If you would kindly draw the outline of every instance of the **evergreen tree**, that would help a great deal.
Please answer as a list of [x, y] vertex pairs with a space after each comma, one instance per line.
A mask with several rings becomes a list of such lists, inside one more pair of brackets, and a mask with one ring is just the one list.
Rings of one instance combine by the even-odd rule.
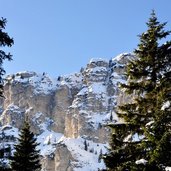
[[88, 149], [87, 141], [85, 139], [84, 144], [84, 150], [87, 151]]
[[[146, 32], [142, 33], [138, 47], [134, 52], [136, 57], [134, 60], [130, 61], [127, 67], [127, 76], [128, 80], [127, 84], [122, 84], [121, 87], [124, 88], [127, 94], [133, 96], [132, 100], [118, 107], [117, 114], [123, 122], [121, 122], [110, 125], [112, 132], [109, 152], [103, 157], [108, 171], [138, 171], [163, 170], [165, 166], [171, 166], [171, 160], [169, 156], [171, 156], [171, 115], [170, 117], [171, 108], [168, 104], [168, 109], [161, 110], [163, 104], [168, 103], [169, 105], [171, 98], [171, 90], [169, 83], [171, 80], [171, 41], [167, 41], [165, 44], [161, 44], [160, 40], [167, 37], [171, 32], [164, 30], [166, 23], [159, 23], [154, 11], [153, 11], [149, 20], [146, 24], [148, 28]], [[139, 164], [135, 162], [141, 159], [147, 162]]]
[[28, 122], [25, 121], [24, 126], [22, 129], [18, 139], [18, 143], [19, 144], [15, 145], [15, 150], [14, 155], [11, 159], [11, 167], [12, 171], [37, 171], [41, 170], [41, 167], [39, 159], [39, 150], [36, 149], [38, 143], [36, 143], [36, 139], [34, 135], [30, 130], [30, 126], [29, 126]]
[[[10, 47], [12, 46], [14, 42], [12, 38], [10, 38], [8, 34], [5, 32], [4, 31], [4, 30], [6, 26], [7, 20], [3, 18], [1, 18], [0, 21], [0, 48], [3, 48], [7, 46]], [[8, 54], [4, 51], [1, 49], [0, 50], [0, 97], [4, 96], [3, 95], [3, 79], [2, 77], [5, 73], [5, 71], [3, 67], [2, 68], [3, 62], [5, 59], [12, 60], [12, 56], [9, 52]], [[8, 165], [4, 163], [5, 156], [4, 155], [5, 147], [2, 147], [4, 148], [0, 150], [0, 170], [6, 170], [6, 171], [8, 170], [7, 166]]]
[[[4, 31], [7, 21], [6, 19], [2, 18], [0, 20], [0, 47], [2, 47], [2, 48], [7, 46], [10, 47], [12, 46], [14, 42], [12, 38], [10, 38], [8, 34], [5, 32]], [[9, 53], [7, 53], [1, 49], [0, 50], [0, 96], [2, 96], [3, 92], [3, 81], [2, 77], [5, 73], [5, 71], [3, 67], [2, 68], [3, 62], [5, 59], [12, 60], [12, 55]]]
[[149, 161], [149, 166], [153, 165], [158, 166], [159, 169], [164, 171], [166, 166], [171, 166], [171, 114], [171, 89], [170, 85], [171, 81], [171, 71], [170, 71], [168, 72], [162, 76], [161, 83], [157, 85], [155, 90], [157, 95], [157, 102], [156, 109], [154, 114], [153, 119], [150, 125], [146, 131], [146, 136], [151, 145], [150, 151], [147, 153], [147, 157]]

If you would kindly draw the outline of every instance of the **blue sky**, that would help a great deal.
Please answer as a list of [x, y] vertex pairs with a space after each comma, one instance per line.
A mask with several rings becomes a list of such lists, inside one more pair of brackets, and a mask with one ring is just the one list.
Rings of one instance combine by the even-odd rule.
[[54, 77], [79, 71], [81, 67], [83, 67], [88, 63], [91, 58], [102, 58], [109, 59], [123, 52], [132, 52], [137, 47], [138, 39], [137, 35], [147, 30], [145, 23], [148, 19], [153, 8], [155, 10], [159, 21], [163, 22], [168, 21], [167, 28], [171, 30], [171, 14], [170, 10], [171, 4], [171, 0], [48, 0], [50, 1], [44, 0], [1, 0], [1, 5], [0, 16], [8, 19], [6, 30], [14, 39], [15, 45], [7, 50], [13, 54], [13, 61], [9, 62], [5, 62], [4, 67], [7, 73], [13, 73], [26, 70], [35, 71], [39, 73], [45, 72]]

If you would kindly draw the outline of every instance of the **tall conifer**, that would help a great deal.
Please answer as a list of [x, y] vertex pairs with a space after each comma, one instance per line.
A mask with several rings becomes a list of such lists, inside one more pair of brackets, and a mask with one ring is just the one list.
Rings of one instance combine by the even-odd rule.
[[[0, 97], [4, 96], [3, 95], [3, 79], [2, 77], [5, 73], [5, 71], [3, 67], [3, 63], [5, 59], [10, 60], [12, 60], [12, 55], [10, 53], [6, 53], [3, 49], [3, 47], [11, 47], [14, 43], [13, 39], [9, 36], [7, 32], [5, 32], [5, 29], [7, 21], [5, 18], [1, 18], [0, 21]], [[1, 159], [0, 160], [0, 170], [9, 170], [5, 167], [7, 167], [7, 165], [3, 163], [3, 159]], [[2, 157], [5, 158], [4, 155], [4, 146], [2, 150], [1, 148], [1, 152], [2, 156], [0, 156], [0, 158]], [[3, 142], [0, 143], [3, 144]]]
[[13, 40], [4, 30], [6, 26], [7, 20], [5, 18], [1, 18], [0, 21], [0, 49], [1, 47], [0, 52], [0, 96], [2, 96], [3, 92], [3, 81], [2, 77], [5, 73], [5, 71], [2, 65], [3, 65], [3, 63], [5, 59], [10, 60], [12, 60], [12, 55], [10, 53], [6, 53], [3, 49], [2, 51], [2, 48], [8, 46], [6, 47], [10, 47], [12, 46], [14, 42]]
[[15, 150], [14, 155], [11, 160], [11, 167], [12, 171], [40, 171], [41, 169], [41, 167], [39, 157], [39, 150], [38, 150], [35, 148], [39, 145], [38, 144], [34, 135], [30, 130], [30, 126], [29, 126], [28, 122], [25, 121], [24, 126], [22, 129], [18, 139], [18, 143], [19, 144], [15, 145]]
[[[140, 171], [161, 170], [165, 169], [165, 166], [171, 166], [171, 160], [169, 156], [171, 156], [171, 130], [171, 118], [170, 114], [171, 110], [169, 103], [171, 103], [171, 93], [169, 83], [171, 80], [171, 42], [167, 41], [165, 44], [161, 44], [160, 40], [167, 37], [170, 33], [170, 31], [165, 31], [164, 28], [166, 23], [159, 23], [154, 11], [153, 11], [147, 23], [148, 30], [140, 35], [140, 42], [137, 48], [134, 52], [136, 57], [134, 60], [130, 61], [127, 67], [127, 76], [128, 80], [127, 84], [122, 84], [121, 87], [124, 88], [125, 92], [133, 97], [130, 102], [126, 102], [124, 105], [118, 106], [117, 113], [122, 122], [110, 125], [112, 132], [109, 152], [103, 157], [108, 171]], [[167, 104], [167, 108], [162, 107]]]

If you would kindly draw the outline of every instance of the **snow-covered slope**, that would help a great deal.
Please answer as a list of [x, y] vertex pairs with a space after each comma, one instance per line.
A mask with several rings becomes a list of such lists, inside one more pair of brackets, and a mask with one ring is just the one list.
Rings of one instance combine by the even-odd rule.
[[71, 171], [94, 171], [105, 167], [103, 162], [100, 158], [101, 154], [105, 153], [108, 140], [108, 136], [109, 130], [105, 125], [118, 119], [114, 112], [114, 108], [120, 97], [118, 97], [119, 92], [118, 87], [119, 83], [126, 81], [124, 74], [126, 63], [135, 56], [131, 54], [122, 54], [108, 61], [100, 58], [90, 60], [86, 67], [81, 69], [80, 72], [64, 76], [60, 76], [54, 79], [50, 78], [46, 73], [38, 74], [34, 72], [21, 72], [7, 76], [5, 82], [4, 93], [6, 98], [1, 100], [0, 120], [1, 130], [0, 134], [1, 138], [0, 140], [2, 144], [13, 149], [13, 144], [16, 143], [19, 129], [21, 129], [25, 116], [27, 115], [31, 126], [31, 130], [35, 133], [40, 144], [38, 148], [41, 150], [42, 164], [42, 171], [62, 171], [66, 170]]

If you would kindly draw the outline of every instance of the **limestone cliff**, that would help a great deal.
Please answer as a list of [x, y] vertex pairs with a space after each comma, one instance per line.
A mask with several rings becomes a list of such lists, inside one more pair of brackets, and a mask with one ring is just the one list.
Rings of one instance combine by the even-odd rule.
[[42, 163], [42, 171], [91, 171], [99, 170], [97, 168], [104, 168], [103, 162], [99, 159], [99, 155], [105, 152], [105, 147], [108, 140], [108, 136], [109, 130], [104, 126], [108, 123], [118, 119], [115, 114], [114, 111], [116, 104], [126, 100], [124, 94], [119, 93], [118, 86], [120, 82], [125, 82], [124, 70], [127, 63], [134, 56], [130, 54], [122, 54], [108, 61], [103, 59], [93, 59], [88, 63], [86, 67], [81, 69], [80, 72], [66, 76], [60, 76], [54, 79], [50, 78], [46, 73], [38, 74], [34, 72], [20, 72], [16, 74], [10, 75], [5, 78], [4, 91], [5, 98], [1, 99], [0, 120], [1, 131], [0, 137], [3, 134], [8, 137], [8, 141], [2, 138], [0, 138], [1, 143], [11, 144], [12, 149], [19, 131], [26, 116], [29, 120], [32, 131], [36, 134], [40, 144]]

